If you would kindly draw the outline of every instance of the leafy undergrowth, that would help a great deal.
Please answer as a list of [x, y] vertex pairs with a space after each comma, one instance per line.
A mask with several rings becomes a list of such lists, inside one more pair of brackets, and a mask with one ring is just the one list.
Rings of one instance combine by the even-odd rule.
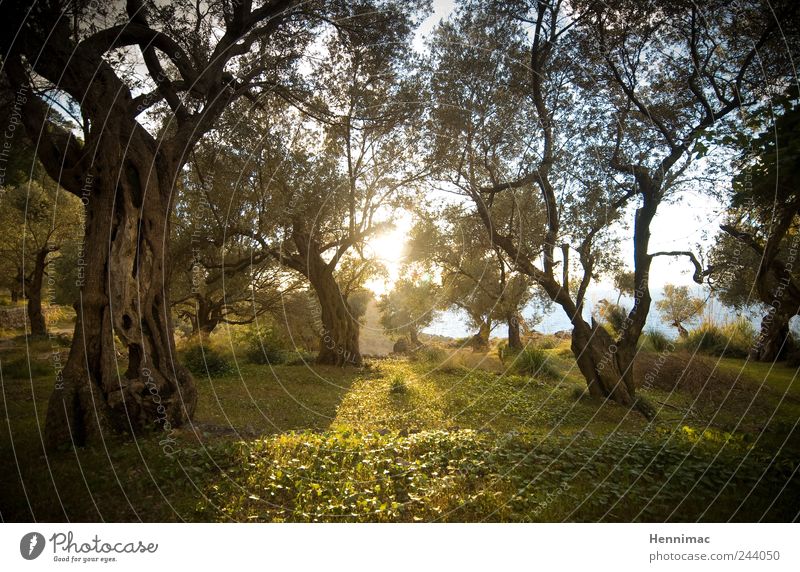
[[472, 431], [425, 431], [411, 435], [360, 433], [348, 431], [285, 434], [264, 440], [241, 444], [226, 478], [212, 486], [208, 498], [199, 504], [198, 515], [201, 519], [247, 521], [338, 521], [355, 522], [460, 521], [538, 521], [791, 520], [797, 515], [800, 478], [791, 476], [798, 461], [787, 456], [777, 456], [770, 465], [746, 446], [715, 435], [699, 435], [687, 427], [669, 435], [649, 431], [641, 436], [617, 435], [603, 439], [582, 434], [546, 441], [515, 433], [498, 436]]
[[800, 454], [796, 423], [800, 416], [796, 370], [726, 359], [718, 363], [725, 373], [711, 391], [696, 394], [681, 385], [657, 384], [642, 390], [660, 412], [652, 425], [625, 408], [589, 399], [572, 360], [557, 348], [546, 350], [556, 375], [551, 380], [472, 368], [462, 364], [442, 370], [434, 364], [391, 359], [372, 362], [364, 369], [245, 365], [218, 378], [198, 377], [199, 402], [194, 426], [177, 430], [169, 453], [158, 442], [164, 435], [143, 435], [133, 440], [111, 435], [94, 447], [44, 455], [41, 433], [54, 376], [52, 339], [0, 348], [4, 421], [0, 426], [0, 460], [7, 469], [0, 473], [0, 516], [3, 520], [86, 521], [230, 521], [580, 521], [793, 520], [800, 510], [797, 464]]

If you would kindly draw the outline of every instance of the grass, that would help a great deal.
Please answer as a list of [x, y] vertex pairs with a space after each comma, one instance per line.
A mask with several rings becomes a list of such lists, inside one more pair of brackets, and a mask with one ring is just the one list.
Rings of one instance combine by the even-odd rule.
[[[235, 370], [216, 377], [198, 376], [199, 401], [194, 426], [176, 431], [175, 455], [164, 454], [156, 434], [127, 441], [112, 434], [95, 447], [44, 456], [40, 433], [53, 380], [50, 339], [0, 345], [4, 423], [0, 432], [0, 459], [6, 468], [0, 477], [0, 515], [4, 521], [90, 521], [594, 521], [793, 520], [800, 509], [800, 485], [796, 471], [800, 450], [795, 424], [800, 417], [800, 396], [795, 369], [728, 358], [703, 358], [683, 382], [674, 370], [685, 368], [690, 354], [677, 354], [661, 371], [662, 379], [641, 391], [660, 411], [653, 424], [621, 407], [588, 399], [573, 360], [560, 346], [544, 351], [556, 375], [520, 375], [506, 371], [496, 358], [448, 368], [429, 360], [385, 359], [370, 361], [364, 370], [239, 363]], [[640, 367], [652, 367], [659, 355], [643, 353]], [[711, 377], [710, 387], [699, 385], [691, 375]], [[16, 365], [29, 354], [32, 360], [31, 371]]]

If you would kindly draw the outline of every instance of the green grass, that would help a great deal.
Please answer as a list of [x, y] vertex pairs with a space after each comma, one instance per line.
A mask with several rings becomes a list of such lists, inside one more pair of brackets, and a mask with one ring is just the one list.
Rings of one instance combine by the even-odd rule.
[[[369, 362], [365, 369], [242, 364], [233, 372], [212, 378], [198, 376], [199, 401], [194, 427], [177, 430], [174, 456], [165, 454], [155, 434], [128, 441], [114, 435], [90, 448], [44, 456], [40, 434], [54, 377], [50, 340], [39, 340], [25, 348], [25, 343], [1, 344], [3, 425], [0, 431], [0, 460], [5, 468], [0, 477], [0, 515], [3, 520], [86, 521], [539, 521], [792, 520], [800, 509], [800, 482], [791, 476], [800, 457], [800, 445], [794, 425], [800, 417], [800, 395], [794, 369], [727, 358], [719, 360], [718, 369], [740, 379], [735, 386], [706, 396], [652, 389], [644, 394], [661, 410], [653, 424], [624, 408], [588, 399], [573, 360], [560, 347], [545, 351], [556, 375], [549, 377], [510, 374], [493, 361], [488, 371], [474, 364], [440, 369], [435, 362], [388, 359]], [[16, 364], [31, 354], [33, 378]]]

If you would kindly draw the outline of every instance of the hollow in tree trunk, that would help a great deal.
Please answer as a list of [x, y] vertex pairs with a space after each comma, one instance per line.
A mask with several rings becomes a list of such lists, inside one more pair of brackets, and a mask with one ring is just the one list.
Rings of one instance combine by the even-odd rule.
[[[82, 445], [108, 430], [136, 433], [151, 429], [168, 431], [188, 420], [194, 412], [197, 396], [194, 381], [186, 369], [177, 362], [168, 294], [168, 225], [173, 176], [178, 166], [169, 162], [146, 142], [131, 136], [120, 136], [99, 146], [92, 173], [84, 183], [90, 191], [86, 215], [86, 264], [76, 308], [77, 318], [70, 354], [49, 402], [46, 425], [46, 441], [50, 448], [71, 444]], [[123, 372], [119, 368], [118, 348], [127, 358], [127, 369]], [[125, 147], [113, 145], [114, 139], [127, 142]], [[109, 124], [103, 133], [112, 133], [115, 126]]]

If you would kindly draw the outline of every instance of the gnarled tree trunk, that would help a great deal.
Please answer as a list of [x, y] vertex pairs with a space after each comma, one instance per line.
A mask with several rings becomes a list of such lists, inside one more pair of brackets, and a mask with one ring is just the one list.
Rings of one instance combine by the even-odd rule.
[[30, 277], [26, 282], [27, 310], [32, 336], [45, 336], [47, 333], [45, 317], [42, 309], [41, 294], [45, 270], [47, 263], [47, 257], [54, 249], [46, 245], [36, 254], [33, 271]]
[[359, 323], [354, 317], [345, 297], [340, 290], [331, 270], [320, 257], [314, 257], [308, 264], [309, 270], [308, 277], [316, 293], [320, 303], [320, 322], [314, 326], [318, 329], [320, 336], [320, 350], [316, 361], [320, 364], [344, 366], [348, 364], [360, 366], [362, 362], [359, 346]]
[[787, 354], [793, 349], [793, 341], [790, 334], [789, 323], [790, 316], [777, 312], [770, 312], [762, 318], [761, 327], [750, 353], [750, 358], [756, 361], [769, 362], [779, 361], [786, 358]]
[[197, 335], [206, 336], [212, 333], [219, 324], [219, 318], [218, 307], [208, 297], [201, 295], [196, 295], [195, 314], [190, 319], [192, 325], [193, 335]]
[[508, 330], [508, 346], [509, 348], [517, 351], [522, 350], [523, 346], [520, 333], [520, 323], [517, 315], [508, 316], [507, 322]]
[[[102, 135], [110, 140], [98, 145], [92, 173], [85, 181], [88, 196], [85, 237], [86, 265], [76, 309], [77, 319], [69, 358], [49, 402], [46, 426], [47, 445], [52, 448], [67, 444], [81, 445], [106, 430], [134, 433], [150, 429], [168, 430], [183, 423], [194, 413], [197, 396], [193, 379], [186, 369], [177, 362], [168, 294], [169, 277], [168, 226], [173, 180], [178, 166], [168, 161], [145, 140], [120, 130], [122, 126], [109, 124]], [[120, 371], [117, 348], [127, 354], [127, 371]]]
[[632, 351], [626, 343], [617, 343], [606, 330], [594, 321], [591, 326], [582, 320], [577, 320], [572, 333], [571, 349], [576, 358], [579, 369], [587, 382], [589, 394], [594, 397], [602, 399], [609, 399], [622, 405], [635, 408], [648, 418], [653, 418], [654, 412], [648, 404], [637, 397], [633, 366], [635, 355], [635, 347]]
[[474, 335], [472, 337], [470, 341], [470, 345], [474, 351], [485, 351], [489, 346], [489, 340], [491, 329], [491, 324], [489, 320], [481, 322], [478, 332]]

